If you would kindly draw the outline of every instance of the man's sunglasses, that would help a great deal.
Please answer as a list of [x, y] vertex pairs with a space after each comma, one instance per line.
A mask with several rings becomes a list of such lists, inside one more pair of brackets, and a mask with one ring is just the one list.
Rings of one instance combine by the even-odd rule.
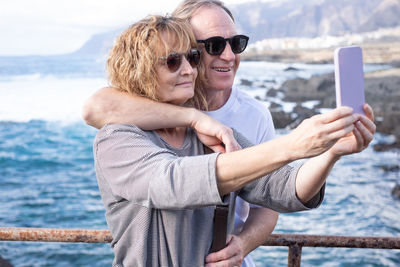
[[183, 55], [184, 56], [190, 64], [192, 68], [194, 68], [199, 64], [200, 60], [200, 51], [197, 49], [191, 49], [190, 51], [185, 54], [179, 53], [172, 53], [165, 57], [160, 58], [164, 60], [168, 68], [171, 72], [175, 72], [181, 67]]
[[202, 43], [204, 43], [207, 53], [214, 56], [219, 55], [221, 55], [225, 49], [227, 41], [230, 45], [233, 53], [237, 54], [242, 53], [245, 49], [248, 43], [249, 37], [244, 35], [236, 35], [230, 38], [226, 38], [219, 36], [210, 37], [210, 38], [203, 40], [197, 40], [197, 42]]

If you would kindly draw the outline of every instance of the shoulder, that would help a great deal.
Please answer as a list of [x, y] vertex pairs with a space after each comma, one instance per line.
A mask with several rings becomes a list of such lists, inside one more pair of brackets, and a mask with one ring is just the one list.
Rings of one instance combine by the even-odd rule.
[[239, 89], [233, 89], [233, 91], [236, 91], [235, 94], [237, 102], [240, 106], [242, 108], [249, 109], [247, 110], [252, 110], [253, 112], [257, 112], [261, 114], [269, 114], [268, 104], [265, 102], [258, 100], [244, 91]]
[[269, 140], [274, 138], [275, 134], [275, 130], [272, 116], [268, 108], [268, 103], [256, 99], [245, 92], [241, 90], [236, 89], [237, 103], [236, 112], [242, 114], [242, 116], [236, 116], [241, 119], [241, 123], [232, 125], [235, 127], [250, 140], [256, 144]]
[[134, 125], [130, 124], [107, 124], [99, 130], [96, 136], [94, 141], [94, 145], [97, 145], [103, 142], [110, 142], [115, 143], [127, 141], [144, 142], [152, 140], [154, 143], [154, 140], [158, 136], [154, 134], [153, 131], [143, 131], [138, 127]]
[[134, 125], [128, 124], [108, 124], [104, 126], [97, 132], [96, 139], [100, 139], [108, 137], [111, 135], [119, 133], [134, 134], [140, 135], [144, 135], [146, 133], [145, 132], [141, 130], [141, 129]]

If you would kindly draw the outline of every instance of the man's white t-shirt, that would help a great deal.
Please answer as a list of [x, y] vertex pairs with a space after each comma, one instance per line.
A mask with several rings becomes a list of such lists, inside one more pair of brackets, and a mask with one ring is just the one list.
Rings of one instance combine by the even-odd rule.
[[[236, 88], [232, 88], [231, 94], [228, 100], [220, 109], [212, 111], [206, 112], [210, 116], [224, 124], [236, 130], [242, 134], [250, 141], [254, 144], [259, 144], [272, 139], [275, 137], [275, 130], [271, 114], [265, 105], [261, 102], [250, 96], [244, 92]], [[240, 232], [244, 223], [249, 215], [250, 205], [238, 196], [236, 200], [235, 219], [235, 232]], [[249, 267], [256, 266], [249, 255], [243, 260], [242, 267]], [[259, 206], [251, 205], [251, 207], [257, 207]]]

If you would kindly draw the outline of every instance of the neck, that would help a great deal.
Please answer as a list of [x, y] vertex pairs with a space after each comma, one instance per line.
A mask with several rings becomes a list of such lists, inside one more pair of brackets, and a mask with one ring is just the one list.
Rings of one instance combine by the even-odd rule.
[[228, 88], [230, 89], [220, 90], [206, 90], [206, 96], [208, 103], [208, 107], [209, 111], [217, 110], [218, 109], [222, 107], [228, 100], [231, 94], [232, 90], [232, 88]]
[[170, 145], [178, 148], [182, 146], [185, 139], [186, 132], [186, 128], [184, 127], [177, 127], [175, 128], [168, 128], [156, 130], [155, 131]]

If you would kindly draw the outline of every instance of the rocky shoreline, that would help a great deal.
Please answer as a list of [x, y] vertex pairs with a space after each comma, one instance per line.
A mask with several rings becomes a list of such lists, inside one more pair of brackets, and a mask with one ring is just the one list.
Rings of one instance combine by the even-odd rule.
[[[292, 129], [307, 118], [320, 113], [320, 109], [336, 107], [335, 86], [335, 82], [334, 73], [313, 76], [309, 79], [298, 78], [284, 82], [279, 89], [269, 89], [264, 100], [268, 99], [270, 103], [270, 109], [276, 129]], [[394, 136], [394, 141], [390, 143], [379, 143], [374, 145], [373, 149], [378, 152], [393, 150], [400, 151], [400, 67], [395, 67], [391, 69], [367, 73], [364, 80], [366, 102], [371, 105], [375, 113], [375, 122], [377, 126], [377, 132]], [[271, 97], [275, 97], [279, 94], [284, 95], [282, 101], [296, 103], [292, 112], [285, 112], [281, 104], [270, 101]], [[381, 166], [381, 169], [386, 172], [399, 172], [400, 168], [399, 164], [391, 166]], [[400, 181], [393, 188], [391, 193], [394, 198], [400, 199]], [[309, 101], [315, 101], [316, 105], [312, 108], [305, 107], [304, 103]], [[286, 71], [299, 71], [295, 68], [291, 68]]]
[[[286, 113], [280, 104], [271, 102], [270, 108], [276, 128], [280, 129], [282, 128], [291, 129], [297, 126], [303, 120], [313, 115], [318, 114], [320, 109], [328, 108], [330, 109], [336, 107], [334, 72], [322, 75], [316, 75], [307, 80], [307, 79], [298, 78], [286, 81], [279, 89], [270, 89], [265, 97], [276, 96], [280, 91], [284, 96], [283, 101], [288, 102], [297, 103], [292, 112]], [[365, 92], [366, 102], [370, 104], [374, 110], [376, 119], [377, 131], [381, 133], [394, 136], [394, 142], [389, 144], [378, 144], [373, 147], [377, 151], [384, 151], [395, 148], [400, 149], [400, 68], [394, 68], [365, 74]], [[308, 108], [301, 104], [308, 101], [316, 101], [317, 104], [312, 108]], [[289, 71], [296, 71], [296, 69], [292, 69]]]

